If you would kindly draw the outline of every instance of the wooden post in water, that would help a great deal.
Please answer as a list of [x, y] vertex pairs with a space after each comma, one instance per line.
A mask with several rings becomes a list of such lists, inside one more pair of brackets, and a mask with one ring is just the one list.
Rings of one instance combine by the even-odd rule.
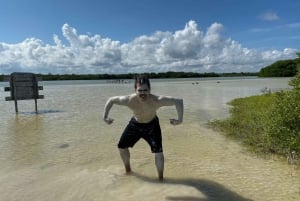
[[32, 73], [28, 73], [16, 72], [9, 75], [11, 76], [6, 76], [3, 81], [9, 81], [10, 83], [10, 87], [4, 87], [5, 92], [6, 91], [10, 91], [11, 96], [4, 99], [7, 101], [11, 101], [13, 100], [15, 104], [15, 110], [17, 114], [18, 112], [18, 108], [17, 101], [19, 100], [23, 100], [34, 99], [35, 101], [35, 110], [37, 114], [37, 99], [43, 99], [44, 97], [43, 95], [39, 95], [39, 90], [43, 90], [43, 86], [38, 86], [38, 81], [42, 80], [34, 74]]
[[16, 113], [18, 113], [18, 109], [17, 100], [14, 100], [15, 105], [15, 109]]

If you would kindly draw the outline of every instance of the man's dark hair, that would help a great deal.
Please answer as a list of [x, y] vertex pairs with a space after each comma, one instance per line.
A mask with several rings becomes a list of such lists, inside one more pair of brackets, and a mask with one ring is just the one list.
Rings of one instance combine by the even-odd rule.
[[150, 82], [149, 78], [145, 75], [141, 74], [139, 76], [138, 74], [135, 78], [134, 88], [136, 89], [138, 84], [140, 85], [145, 84], [147, 84], [148, 88], [151, 89]]

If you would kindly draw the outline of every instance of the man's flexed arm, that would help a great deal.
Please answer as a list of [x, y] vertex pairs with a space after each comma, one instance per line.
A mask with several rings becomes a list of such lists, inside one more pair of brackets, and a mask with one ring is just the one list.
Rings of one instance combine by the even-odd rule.
[[176, 119], [170, 119], [170, 123], [173, 125], [177, 125], [182, 123], [183, 121], [183, 117], [184, 109], [183, 100], [179, 98], [175, 98], [166, 96], [160, 96], [158, 99], [160, 106], [170, 106], [175, 105], [177, 112], [178, 118]]
[[178, 116], [178, 119], [170, 119], [170, 123], [173, 125], [177, 125], [182, 123], [183, 121], [183, 115], [184, 111], [183, 100], [181, 99], [175, 99], [174, 102], [175, 100], [175, 104]]
[[116, 97], [112, 97], [108, 99], [105, 105], [104, 109], [103, 120], [108, 124], [109, 124], [113, 123], [114, 119], [108, 117], [109, 113], [111, 109], [114, 104], [121, 105], [127, 105], [129, 101], [129, 96], [114, 96]]

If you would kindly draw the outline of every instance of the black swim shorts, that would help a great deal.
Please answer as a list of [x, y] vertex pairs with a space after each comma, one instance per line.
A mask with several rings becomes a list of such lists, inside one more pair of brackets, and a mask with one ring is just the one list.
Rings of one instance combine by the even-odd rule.
[[142, 138], [147, 141], [147, 142], [151, 148], [152, 153], [158, 153], [163, 152], [162, 145], [161, 129], [160, 126], [158, 117], [155, 117], [151, 122], [147, 123], [138, 123], [133, 117], [129, 122], [129, 123], [122, 134], [118, 144], [118, 148], [124, 148], [133, 147], [137, 141], [141, 139]]

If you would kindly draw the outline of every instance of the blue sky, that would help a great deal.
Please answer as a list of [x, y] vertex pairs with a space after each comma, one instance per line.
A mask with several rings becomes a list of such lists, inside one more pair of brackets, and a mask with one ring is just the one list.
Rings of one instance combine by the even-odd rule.
[[290, 59], [296, 58], [296, 52], [300, 51], [300, 0], [254, 0], [250, 1], [242, 0], [97, 0], [6, 0], [0, 0], [1, 11], [0, 16], [0, 72], [5, 74], [17, 71], [28, 71], [38, 73], [123, 73], [176, 71], [213, 72], [255, 72], [277, 60]]

